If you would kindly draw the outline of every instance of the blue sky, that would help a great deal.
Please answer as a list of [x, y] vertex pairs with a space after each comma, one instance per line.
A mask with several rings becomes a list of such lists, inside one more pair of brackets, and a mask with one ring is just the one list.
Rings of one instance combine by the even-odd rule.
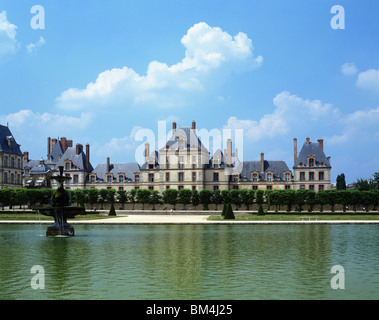
[[[293, 164], [293, 138], [298, 137], [299, 150], [307, 136], [313, 141], [323, 137], [325, 154], [331, 157], [333, 183], [338, 174], [344, 173], [349, 183], [361, 177], [368, 178], [379, 169], [379, 3], [375, 1], [294, 0], [224, 1], [206, 0], [138, 1], [60, 0], [52, 1], [0, 0], [0, 124], [8, 124], [23, 151], [29, 151], [32, 159], [46, 158], [46, 137], [66, 137], [82, 144], [90, 143], [92, 166], [103, 163], [109, 155], [113, 163], [135, 161], [135, 151], [143, 142], [135, 140], [135, 132], [146, 127], [158, 134], [158, 121], [167, 121], [167, 134], [174, 120], [181, 126], [190, 126], [195, 119], [198, 129], [243, 129], [243, 160], [258, 160], [263, 151], [267, 160], [285, 160], [290, 168]], [[333, 5], [342, 5], [345, 11], [345, 29], [334, 30], [331, 26]], [[45, 29], [33, 29], [31, 7], [38, 4], [45, 10]]]

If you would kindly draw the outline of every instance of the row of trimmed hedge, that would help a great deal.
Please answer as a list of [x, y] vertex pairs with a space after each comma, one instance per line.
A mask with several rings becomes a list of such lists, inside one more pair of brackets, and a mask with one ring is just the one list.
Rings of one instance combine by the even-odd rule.
[[[165, 190], [161, 195], [158, 191], [153, 191], [146, 189], [130, 190], [98, 189], [92, 188], [90, 189], [76, 189], [69, 192], [73, 203], [82, 206], [89, 204], [92, 209], [95, 204], [113, 203], [117, 202], [123, 205], [127, 203], [133, 204], [133, 210], [136, 203], [142, 204], [143, 210], [146, 203], [154, 206], [158, 204], [167, 204], [172, 205], [174, 209], [177, 204], [182, 204], [184, 207], [189, 204], [195, 207], [202, 205], [204, 210], [208, 210], [208, 205], [213, 204], [218, 205], [230, 203], [239, 208], [244, 205], [247, 211], [252, 204], [272, 206], [277, 211], [284, 206], [288, 212], [293, 210], [302, 211], [303, 206], [308, 206], [308, 210], [312, 211], [313, 206], [318, 205], [323, 212], [323, 205], [329, 205], [333, 213], [335, 205], [342, 205], [344, 212], [347, 206], [352, 206], [355, 211], [358, 206], [365, 206], [366, 212], [370, 206], [375, 211], [379, 202], [379, 190], [362, 191], [356, 190], [328, 190], [315, 192], [311, 190], [231, 190], [219, 190], [213, 191], [205, 189], [200, 191], [185, 189], [180, 190], [172, 189]], [[3, 206], [30, 205], [28, 206], [41, 205], [47, 205], [51, 204], [52, 189], [43, 189], [7, 188], [5, 189], [0, 189], [0, 202]]]

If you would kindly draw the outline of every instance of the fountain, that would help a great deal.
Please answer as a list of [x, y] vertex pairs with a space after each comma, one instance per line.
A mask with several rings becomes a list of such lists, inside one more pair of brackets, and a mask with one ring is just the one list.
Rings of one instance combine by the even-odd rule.
[[59, 176], [54, 176], [50, 179], [56, 180], [58, 184], [58, 189], [53, 192], [52, 197], [52, 205], [48, 207], [36, 208], [41, 214], [48, 216], [53, 216], [55, 221], [52, 225], [47, 228], [46, 233], [47, 236], [74, 236], [74, 229], [71, 225], [67, 223], [67, 218], [73, 218], [77, 215], [85, 213], [85, 208], [79, 207], [74, 207], [70, 206], [69, 196], [68, 192], [64, 188], [64, 182], [71, 179], [70, 177], [63, 176], [63, 166], [59, 166]]

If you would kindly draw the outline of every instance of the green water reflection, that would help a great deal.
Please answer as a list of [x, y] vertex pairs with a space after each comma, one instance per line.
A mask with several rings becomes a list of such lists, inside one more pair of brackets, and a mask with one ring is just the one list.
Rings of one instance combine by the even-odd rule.
[[[0, 225], [0, 299], [242, 299], [379, 299], [379, 246], [378, 225], [197, 225], [75, 226], [76, 236], [69, 238], [45, 237], [39, 226], [11, 225]], [[332, 265], [338, 265], [345, 267], [345, 290], [333, 290], [330, 285]], [[33, 265], [42, 265], [45, 271], [45, 290], [32, 290], [30, 283], [33, 276], [30, 272]]]

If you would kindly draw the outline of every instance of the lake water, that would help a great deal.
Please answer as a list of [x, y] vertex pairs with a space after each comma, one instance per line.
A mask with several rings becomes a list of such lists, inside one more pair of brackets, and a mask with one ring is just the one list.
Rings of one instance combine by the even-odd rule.
[[[379, 225], [336, 225], [313, 224], [309, 225], [92, 225], [75, 225], [75, 237], [65, 238], [48, 237], [44, 235], [46, 226], [34, 225], [0, 225], [0, 299], [205, 299], [232, 299], [243, 300], [266, 299], [379, 299]], [[331, 273], [331, 269], [335, 264], [344, 267], [345, 289], [331, 289], [331, 280], [336, 275]], [[31, 288], [31, 281], [35, 274], [30, 271], [35, 264], [44, 267], [45, 288], [36, 290]]]

